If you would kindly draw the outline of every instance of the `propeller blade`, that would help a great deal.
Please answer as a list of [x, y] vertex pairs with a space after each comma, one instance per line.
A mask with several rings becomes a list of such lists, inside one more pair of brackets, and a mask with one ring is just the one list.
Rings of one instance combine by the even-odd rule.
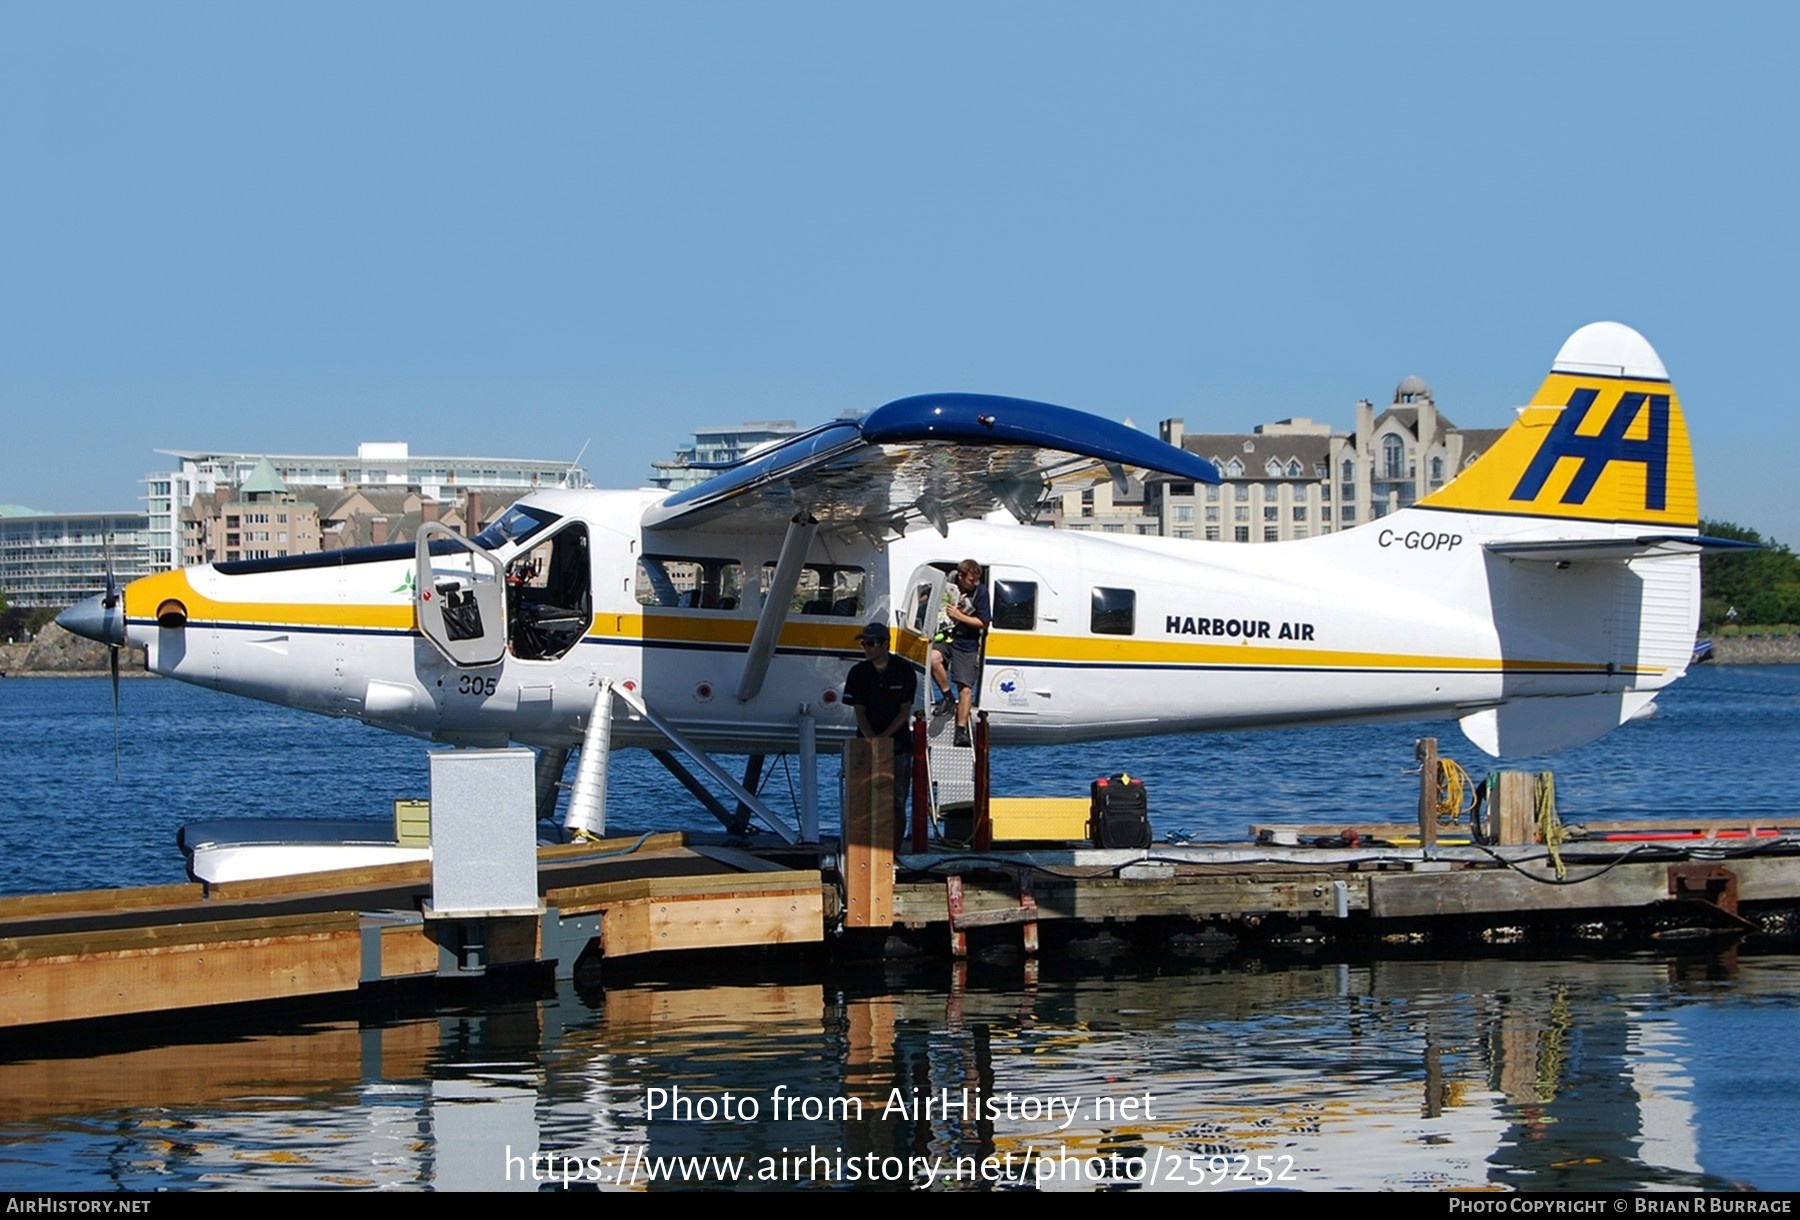
[[120, 646], [112, 645], [109, 649], [114, 726], [115, 782], [119, 781], [121, 776], [120, 751]]
[[116, 578], [111, 547], [110, 521], [104, 521], [103, 526], [103, 552], [106, 582], [102, 605], [109, 610], [119, 606], [121, 591]]
[[[120, 661], [121, 643], [115, 642], [109, 646], [109, 655], [114, 725], [115, 783], [119, 782], [121, 775], [120, 752]], [[122, 594], [116, 577], [111, 546], [110, 520], [103, 523], [103, 551], [105, 566], [106, 586], [102, 604], [108, 611], [118, 610], [122, 601]], [[121, 614], [119, 638], [122, 643], [125, 636], [123, 618]]]

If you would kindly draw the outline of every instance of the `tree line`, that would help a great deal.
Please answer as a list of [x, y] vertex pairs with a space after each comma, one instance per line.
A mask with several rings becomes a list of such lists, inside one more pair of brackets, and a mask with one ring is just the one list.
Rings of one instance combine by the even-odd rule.
[[1704, 554], [1701, 559], [1702, 583], [1701, 631], [1712, 631], [1730, 625], [1751, 626], [1800, 625], [1800, 558], [1787, 546], [1746, 527], [1723, 521], [1702, 521], [1700, 530], [1704, 535], [1758, 544], [1762, 549], [1749, 552]]

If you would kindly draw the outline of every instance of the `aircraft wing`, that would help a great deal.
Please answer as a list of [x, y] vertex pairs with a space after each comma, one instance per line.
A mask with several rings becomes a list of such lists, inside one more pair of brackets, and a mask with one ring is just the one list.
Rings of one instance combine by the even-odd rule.
[[945, 394], [901, 398], [854, 420], [835, 421], [796, 436], [721, 471], [711, 479], [670, 496], [645, 512], [644, 528], [703, 526], [723, 530], [768, 530], [805, 512], [826, 529], [849, 529], [882, 538], [922, 519], [942, 531], [952, 521], [982, 516], [1000, 506], [1027, 521], [1047, 492], [1087, 486], [1109, 476], [1122, 480], [1127, 470], [1139, 468], [1211, 485], [1220, 481], [1213, 463], [1119, 423], [1051, 404], [987, 395]]

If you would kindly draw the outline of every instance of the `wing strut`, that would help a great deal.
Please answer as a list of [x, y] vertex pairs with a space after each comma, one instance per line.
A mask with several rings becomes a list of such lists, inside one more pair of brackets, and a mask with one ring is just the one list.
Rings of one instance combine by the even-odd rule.
[[764, 593], [764, 599], [747, 653], [737, 692], [738, 701], [744, 702], [754, 698], [761, 688], [783, 624], [789, 611], [807, 552], [820, 526], [810, 515], [803, 512], [795, 515], [789, 522], [771, 583]]
[[730, 775], [723, 767], [660, 715], [651, 710], [637, 692], [622, 685], [614, 685], [611, 693], [648, 722], [740, 802], [747, 806], [786, 843], [791, 845], [799, 841], [798, 833], [790, 827], [758, 796], [752, 793]]

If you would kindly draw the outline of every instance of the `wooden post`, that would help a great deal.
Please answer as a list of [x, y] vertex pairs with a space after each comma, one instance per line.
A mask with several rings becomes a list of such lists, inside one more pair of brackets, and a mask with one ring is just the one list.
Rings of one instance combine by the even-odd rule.
[[912, 773], [911, 836], [911, 848], [914, 853], [923, 853], [929, 849], [931, 791], [930, 783], [928, 737], [928, 725], [924, 712], [915, 712], [912, 733], [913, 769]]
[[1415, 755], [1421, 766], [1418, 817], [1421, 847], [1428, 848], [1435, 846], [1437, 829], [1438, 773], [1437, 738], [1427, 737], [1415, 741]]
[[1534, 801], [1536, 777], [1533, 773], [1520, 771], [1500, 771], [1497, 777], [1497, 792], [1491, 803], [1490, 812], [1497, 830], [1497, 843], [1501, 846], [1526, 846], [1536, 841]]
[[845, 925], [851, 927], [884, 927], [892, 925], [894, 828], [893, 822], [891, 738], [856, 738], [844, 743], [845, 800], [843, 812], [844, 852], [843, 878], [846, 891]]
[[949, 928], [951, 953], [954, 958], [963, 959], [967, 954], [967, 934], [959, 925], [964, 912], [964, 896], [962, 878], [959, 874], [951, 874], [946, 879], [946, 906]]

